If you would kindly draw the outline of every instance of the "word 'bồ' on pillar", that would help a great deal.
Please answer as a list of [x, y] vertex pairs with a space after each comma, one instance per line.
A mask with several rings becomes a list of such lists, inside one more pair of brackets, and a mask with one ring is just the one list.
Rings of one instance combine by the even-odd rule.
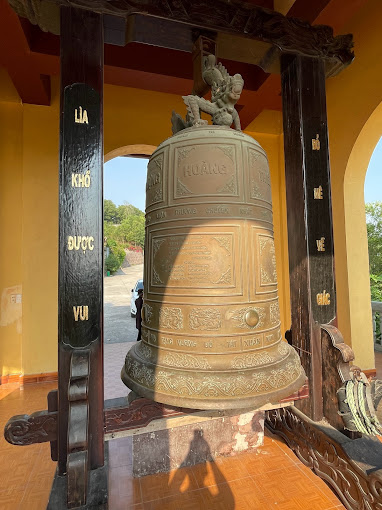
[[[121, 374], [123, 382], [137, 394], [167, 404], [198, 409], [212, 409], [258, 408], [268, 403], [276, 403], [300, 388], [305, 383], [305, 374], [296, 351], [282, 340], [277, 285], [269, 168], [266, 154], [257, 141], [241, 132], [239, 116], [235, 108], [243, 87], [241, 75], [230, 76], [224, 67], [211, 56], [205, 58], [204, 80], [211, 86], [211, 101], [195, 96], [183, 96], [187, 111], [186, 120], [173, 113], [173, 136], [162, 143], [149, 159], [146, 192], [146, 231], [144, 276], [145, 286], [142, 319], [142, 340], [128, 352]], [[211, 114], [214, 126], [210, 125], [200, 117], [200, 111]]]

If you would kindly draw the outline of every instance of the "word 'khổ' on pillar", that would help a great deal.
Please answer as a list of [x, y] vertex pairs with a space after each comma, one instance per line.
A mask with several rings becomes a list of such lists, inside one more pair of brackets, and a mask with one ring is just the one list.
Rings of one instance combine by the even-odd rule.
[[[173, 137], [160, 144], [149, 160], [146, 191], [146, 226], [142, 339], [128, 352], [122, 372], [123, 382], [140, 395], [168, 404], [199, 409], [256, 408], [270, 402], [277, 402], [303, 385], [305, 377], [298, 355], [281, 337], [275, 253], [273, 235], [270, 178], [267, 156], [257, 141], [241, 132], [239, 119], [234, 105], [239, 98], [243, 83], [239, 74], [231, 78], [221, 66], [213, 66], [213, 60], [207, 58], [205, 80], [212, 83], [212, 103], [196, 96], [184, 96], [189, 114], [186, 120], [173, 115]], [[215, 126], [210, 126], [200, 118], [200, 109], [212, 115]], [[237, 129], [229, 129], [232, 122]]]
[[72, 187], [82, 187], [89, 188], [91, 184], [91, 177], [89, 169], [86, 173], [72, 173]]

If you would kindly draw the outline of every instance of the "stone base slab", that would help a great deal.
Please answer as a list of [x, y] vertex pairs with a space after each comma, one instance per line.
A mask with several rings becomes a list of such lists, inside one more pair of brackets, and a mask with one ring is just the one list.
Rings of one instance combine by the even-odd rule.
[[[133, 450], [133, 477], [139, 477], [193, 465], [209, 461], [221, 456], [232, 456], [242, 452], [253, 450], [263, 444], [264, 434], [264, 410], [245, 411], [240, 414], [227, 412], [220, 416], [206, 416], [207, 412], [203, 412], [203, 416], [195, 414], [169, 420], [160, 427], [157, 420], [155, 430], [147, 431], [148, 426], [143, 429], [144, 433], [134, 434], [132, 446]], [[181, 423], [172, 424], [176, 420]]]

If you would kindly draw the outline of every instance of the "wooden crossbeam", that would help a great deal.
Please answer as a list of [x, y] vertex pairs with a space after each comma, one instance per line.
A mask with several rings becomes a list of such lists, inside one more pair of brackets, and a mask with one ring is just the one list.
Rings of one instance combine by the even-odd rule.
[[30, 58], [30, 50], [29, 43], [26, 37], [17, 15], [11, 8], [6, 0], [0, 0], [0, 65], [6, 67], [12, 81], [23, 103], [46, 105], [50, 105], [50, 78], [48, 74], [41, 74], [38, 66], [36, 67]]

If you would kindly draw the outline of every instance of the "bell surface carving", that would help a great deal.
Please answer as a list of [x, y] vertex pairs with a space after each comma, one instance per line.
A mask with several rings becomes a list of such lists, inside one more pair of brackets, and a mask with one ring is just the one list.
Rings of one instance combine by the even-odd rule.
[[[281, 338], [274, 241], [273, 236], [270, 177], [266, 154], [257, 141], [240, 131], [240, 125], [227, 100], [223, 106], [232, 117], [236, 130], [228, 128], [229, 119], [214, 127], [199, 119], [199, 109], [206, 110], [205, 100], [196, 96], [185, 96], [185, 103], [192, 97], [199, 103], [197, 108], [190, 109], [185, 123], [178, 115], [173, 122], [175, 134], [159, 146], [149, 159], [146, 190], [146, 228], [144, 278], [144, 301], [142, 317], [142, 339], [128, 351], [121, 375], [123, 382], [137, 394], [166, 404], [198, 409], [219, 409], [258, 408], [268, 403], [276, 403], [299, 389], [305, 383], [305, 374], [296, 351]], [[236, 87], [239, 75], [234, 75]]]

